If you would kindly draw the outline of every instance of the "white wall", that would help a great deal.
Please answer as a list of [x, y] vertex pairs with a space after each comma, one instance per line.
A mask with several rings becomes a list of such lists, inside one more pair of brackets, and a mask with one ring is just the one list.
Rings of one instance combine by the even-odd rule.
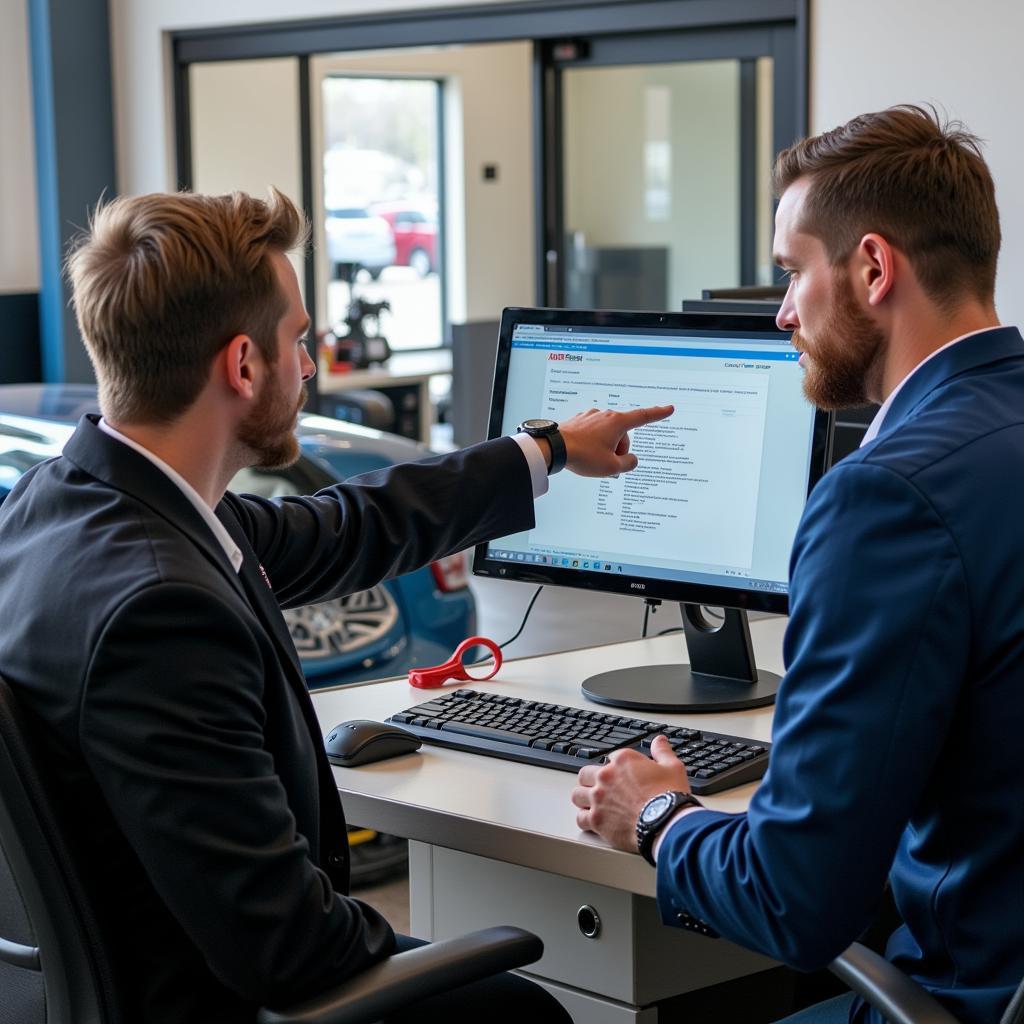
[[1024, 142], [1019, 110], [1024, 90], [1024, 69], [1020, 47], [1024, 32], [1024, 5], [1018, 0], [983, 0], [970, 4], [960, 0], [812, 0], [811, 131], [820, 132], [840, 124], [856, 114], [904, 102], [929, 102], [966, 123], [969, 129], [986, 140], [984, 154], [995, 179], [1003, 233], [1003, 246], [997, 283], [997, 306], [1002, 322], [1024, 324]]
[[[301, 176], [299, 127], [296, 113], [299, 101], [298, 59], [292, 57], [263, 60], [197, 64], [190, 69], [191, 139], [193, 158], [193, 184], [196, 191], [215, 195], [239, 190], [264, 198], [272, 184], [301, 206]], [[305, 285], [301, 254], [290, 254], [302, 293]]]
[[33, 124], [28, 47], [27, 0], [0, 0], [0, 292], [36, 291], [39, 287], [38, 242]]

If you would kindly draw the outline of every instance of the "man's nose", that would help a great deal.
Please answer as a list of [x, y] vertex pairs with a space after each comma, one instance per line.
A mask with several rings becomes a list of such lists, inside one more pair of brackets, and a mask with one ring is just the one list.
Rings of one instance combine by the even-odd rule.
[[305, 345], [301, 348], [301, 353], [300, 367], [303, 381], [309, 380], [316, 372], [316, 365]]
[[792, 284], [787, 290], [782, 304], [776, 318], [776, 323], [780, 330], [795, 331], [799, 329], [800, 323], [792, 296]]

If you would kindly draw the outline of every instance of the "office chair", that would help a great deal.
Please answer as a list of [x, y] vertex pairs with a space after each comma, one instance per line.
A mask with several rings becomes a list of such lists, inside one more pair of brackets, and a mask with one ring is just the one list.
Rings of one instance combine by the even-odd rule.
[[[886, 959], [856, 941], [829, 965], [829, 970], [847, 984], [850, 989], [878, 1011], [891, 1024], [958, 1024], [955, 1018], [927, 992]], [[999, 1024], [1024, 1024], [1024, 979], [1001, 1018]]]
[[[8, 684], [0, 676], [0, 1024], [126, 1024], [109, 959], [97, 921], [51, 799], [29, 722]], [[539, 938], [516, 927], [494, 927], [392, 956], [329, 991], [288, 1009], [258, 1011], [258, 1024], [367, 1024], [427, 997], [539, 959], [544, 949]]]

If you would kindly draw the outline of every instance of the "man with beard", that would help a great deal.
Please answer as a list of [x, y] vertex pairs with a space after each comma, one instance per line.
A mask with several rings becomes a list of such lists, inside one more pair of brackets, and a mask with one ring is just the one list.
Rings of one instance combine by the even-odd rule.
[[[69, 263], [76, 313], [98, 380], [103, 417], [85, 416], [61, 456], [26, 473], [0, 510], [0, 671], [37, 725], [56, 778], [76, 860], [94, 897], [110, 947], [126, 1020], [137, 1022], [252, 1022], [257, 1006], [287, 1004], [324, 990], [395, 951], [393, 930], [375, 910], [349, 897], [346, 826], [317, 723], [281, 609], [353, 593], [478, 542], [533, 527], [533, 498], [545, 490], [548, 467], [597, 476], [632, 470], [627, 430], [670, 414], [672, 408], [582, 414], [561, 424], [561, 439], [501, 438], [454, 454], [365, 476], [308, 496], [269, 501], [227, 492], [228, 481], [244, 466], [285, 466], [298, 456], [294, 428], [314, 366], [305, 348], [310, 324], [287, 253], [303, 241], [304, 219], [287, 199], [275, 191], [269, 204], [246, 196], [156, 195], [119, 199], [102, 208]], [[537, 985], [507, 975], [418, 1005], [415, 1020], [478, 1020], [498, 1012], [541, 1021], [566, 1021], [563, 1009]]]
[[[825, 966], [868, 926], [888, 878], [904, 924], [889, 939], [886, 955], [964, 1022], [996, 1022], [1024, 974], [1024, 789], [1018, 753], [1024, 710], [1024, 533], [1006, 482], [1024, 478], [1024, 344], [1018, 329], [998, 326], [993, 295], [1000, 232], [992, 180], [974, 137], [917, 107], [900, 107], [860, 117], [782, 152], [776, 164], [776, 260], [790, 278], [778, 319], [802, 354], [807, 396], [823, 408], [882, 403], [861, 448], [827, 473], [810, 497], [794, 543], [790, 569], [790, 617], [783, 647], [787, 673], [778, 693], [770, 768], [744, 815], [704, 810], [689, 797], [686, 773], [665, 741], [656, 741], [652, 760], [626, 751], [582, 770], [572, 797], [579, 825], [656, 863], [658, 900], [665, 923], [712, 931], [804, 970]], [[804, 1011], [801, 1022], [881, 1021], [877, 1013], [847, 995]]]

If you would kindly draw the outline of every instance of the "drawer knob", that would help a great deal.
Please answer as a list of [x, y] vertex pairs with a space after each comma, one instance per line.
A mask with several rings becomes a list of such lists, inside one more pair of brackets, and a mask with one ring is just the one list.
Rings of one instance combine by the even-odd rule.
[[596, 909], [589, 905], [582, 905], [577, 912], [577, 920], [578, 926], [582, 934], [587, 938], [594, 939], [598, 937], [601, 931], [601, 919]]

